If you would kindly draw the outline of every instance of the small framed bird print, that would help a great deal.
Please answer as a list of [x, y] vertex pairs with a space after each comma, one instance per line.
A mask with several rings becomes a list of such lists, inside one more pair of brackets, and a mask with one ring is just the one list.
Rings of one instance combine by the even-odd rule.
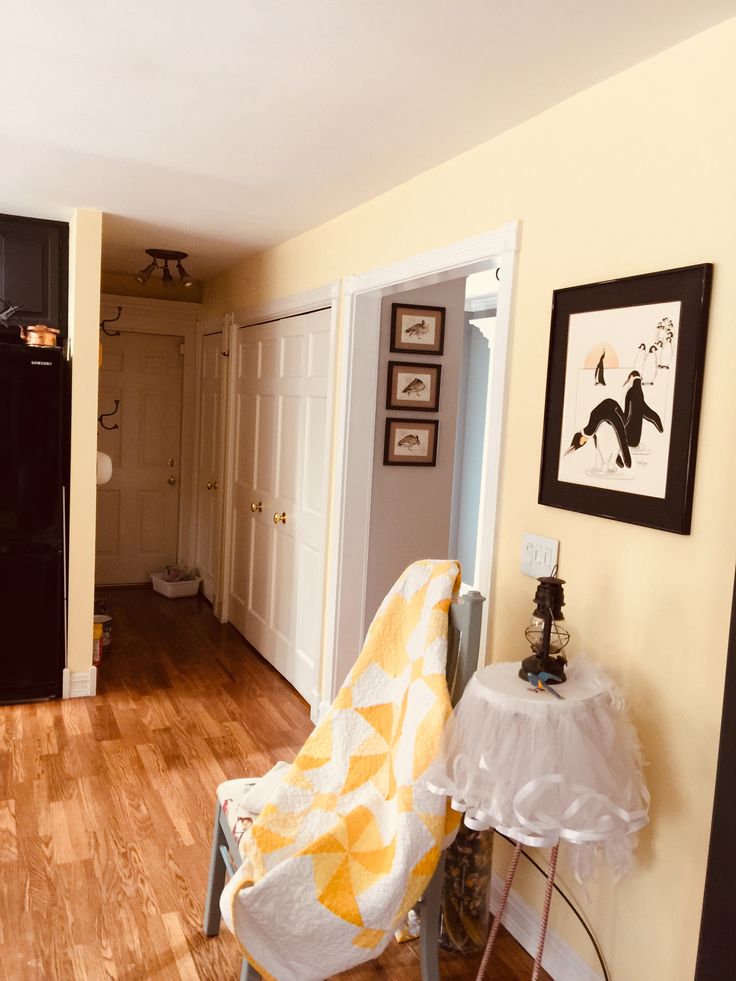
[[388, 367], [386, 409], [411, 409], [417, 411], [436, 412], [439, 407], [441, 365], [389, 361]]
[[445, 308], [419, 305], [393, 303], [392, 307], [390, 352], [394, 353], [403, 352], [427, 355], [442, 355], [444, 347]]
[[683, 534], [690, 532], [695, 466], [712, 269], [709, 263], [554, 291], [539, 494], [539, 503]]
[[388, 417], [386, 423], [383, 465], [392, 466], [425, 466], [432, 467], [436, 466], [439, 421], [435, 420], [395, 418]]

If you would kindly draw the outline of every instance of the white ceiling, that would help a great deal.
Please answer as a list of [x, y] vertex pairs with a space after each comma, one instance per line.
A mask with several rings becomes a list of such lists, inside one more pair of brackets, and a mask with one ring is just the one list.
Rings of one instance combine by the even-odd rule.
[[186, 267], [199, 279], [208, 278], [245, 255], [304, 231], [487, 139], [588, 86], [736, 14], [734, 0], [376, 0], [148, 0], [30, 0], [3, 5], [0, 74], [4, 102], [0, 119], [0, 212], [65, 218], [76, 205], [104, 210], [104, 269], [132, 273], [145, 264], [145, 247], [176, 248], [192, 253]]

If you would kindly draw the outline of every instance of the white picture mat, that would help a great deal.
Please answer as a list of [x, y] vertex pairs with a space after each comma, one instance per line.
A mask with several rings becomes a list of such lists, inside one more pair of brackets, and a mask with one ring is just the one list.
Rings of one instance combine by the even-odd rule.
[[[578, 484], [664, 499], [671, 433], [681, 302], [668, 302], [572, 314], [569, 319], [558, 480]], [[652, 423], [644, 420], [640, 447], [631, 449], [632, 468], [621, 468], [612, 474], [595, 472], [595, 449], [592, 438], [579, 449], [568, 454], [573, 435], [585, 428], [592, 410], [606, 398], [614, 398], [624, 411], [627, 380], [632, 370], [638, 370], [644, 379], [654, 375], [653, 384], [641, 385], [646, 404], [658, 414], [664, 430], [660, 434]], [[644, 343], [646, 356], [663, 334], [656, 327], [665, 318], [671, 320], [673, 335], [668, 368], [650, 371], [652, 363], [641, 356], [640, 345]], [[606, 348], [604, 367], [605, 386], [595, 384], [596, 352]]]
[[[405, 401], [413, 403], [430, 402], [432, 394], [432, 373], [428, 372], [424, 373], [420, 371], [406, 371], [396, 370], [396, 401]], [[418, 379], [423, 383], [425, 387], [423, 391], [419, 392], [403, 393], [403, 389], [412, 383], [414, 379]]]
[[[402, 343], [417, 344], [424, 346], [431, 346], [435, 344], [436, 326], [437, 321], [434, 315], [423, 314], [420, 312], [416, 314], [402, 314], [400, 324], [400, 339]], [[426, 328], [423, 332], [417, 333], [412, 330], [417, 324], [421, 324], [423, 320]]]
[[[393, 431], [393, 452], [395, 456], [424, 457], [428, 456], [429, 436], [428, 430], [417, 428], [418, 429], [397, 427]], [[400, 441], [408, 436], [413, 436], [418, 437], [420, 443], [411, 445], [399, 446]]]

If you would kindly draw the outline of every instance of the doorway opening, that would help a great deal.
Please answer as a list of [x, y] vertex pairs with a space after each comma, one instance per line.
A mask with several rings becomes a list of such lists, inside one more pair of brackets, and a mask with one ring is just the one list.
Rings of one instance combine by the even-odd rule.
[[[497, 497], [505, 399], [506, 362], [519, 229], [519, 222], [512, 222], [494, 232], [351, 279], [345, 283], [343, 317], [345, 324], [336, 417], [338, 422], [332, 509], [335, 518], [331, 529], [321, 711], [330, 703], [359, 652], [379, 589], [374, 578], [375, 565], [385, 560], [379, 551], [380, 526], [386, 519], [385, 476], [382, 469], [384, 434], [380, 431], [385, 419], [386, 366], [381, 357], [387, 305], [411, 291], [415, 298], [439, 287], [451, 289], [454, 281], [460, 304], [460, 335], [465, 333], [465, 279], [481, 272], [497, 280], [493, 314], [492, 343], [488, 344], [485, 405], [476, 384], [473, 395], [473, 422], [464, 429], [481, 434], [480, 467], [475, 461], [475, 549], [472, 586], [491, 597]], [[454, 443], [458, 435], [457, 402], [443, 427], [441, 394], [439, 415], [439, 455], [444, 441], [449, 445], [450, 490], [443, 518], [447, 523], [443, 554], [460, 545], [464, 466], [455, 458]], [[481, 321], [490, 320], [491, 309], [481, 307], [469, 310], [481, 334]], [[455, 375], [455, 395], [461, 384], [462, 342]], [[407, 483], [405, 494], [418, 500], [424, 491]], [[398, 551], [394, 541], [385, 544], [391, 562]], [[480, 649], [485, 656], [487, 623], [484, 619]], [[468, 472], [465, 476], [465, 493], [474, 485]], [[465, 459], [464, 432], [461, 459]], [[373, 500], [376, 487], [380, 504]]]

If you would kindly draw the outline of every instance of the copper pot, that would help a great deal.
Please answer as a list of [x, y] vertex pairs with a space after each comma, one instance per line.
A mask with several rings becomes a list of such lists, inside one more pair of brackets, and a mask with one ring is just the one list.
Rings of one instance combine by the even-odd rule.
[[28, 346], [47, 347], [56, 347], [56, 338], [59, 333], [59, 329], [39, 324], [20, 328], [20, 337]]

